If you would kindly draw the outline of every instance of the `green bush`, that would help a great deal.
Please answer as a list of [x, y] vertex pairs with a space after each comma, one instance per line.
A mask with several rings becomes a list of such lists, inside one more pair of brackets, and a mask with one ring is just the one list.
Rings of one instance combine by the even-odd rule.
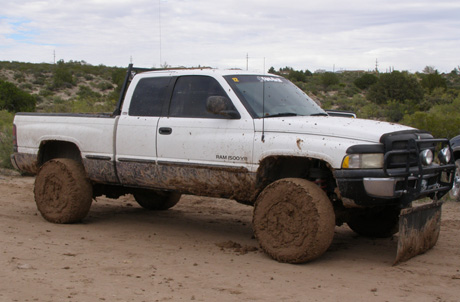
[[13, 167], [10, 160], [10, 157], [13, 152], [12, 126], [14, 115], [6, 110], [1, 110], [0, 113], [0, 167], [3, 168], [12, 169]]
[[30, 94], [20, 89], [13, 84], [5, 81], [0, 81], [0, 110], [6, 110], [10, 112], [17, 112], [21, 111], [30, 112], [35, 111], [37, 101], [37, 97]]
[[97, 92], [95, 92], [89, 87], [84, 85], [80, 85], [78, 90], [77, 95], [79, 98], [93, 98], [97, 99], [101, 97], [101, 94]]
[[340, 81], [338, 76], [337, 75], [337, 74], [331, 72], [327, 72], [321, 75], [321, 82], [324, 87], [324, 88], [328, 88], [329, 86], [338, 85]]
[[446, 79], [441, 76], [438, 72], [437, 69], [434, 73], [426, 74], [428, 75], [423, 75], [422, 78], [421, 85], [431, 93], [434, 89], [439, 88], [447, 89], [447, 83]]
[[451, 138], [460, 134], [460, 97], [450, 104], [446, 105], [438, 105], [431, 108], [429, 112], [424, 112], [418, 111], [413, 114], [404, 116], [402, 123], [416, 128], [428, 131], [436, 137], [442, 137]]
[[354, 80], [354, 82], [355, 86], [362, 90], [364, 90], [368, 88], [372, 85], [376, 83], [378, 80], [377, 76], [376, 76], [373, 74], [367, 73]]
[[390, 73], [380, 74], [379, 80], [371, 86], [367, 95], [369, 100], [378, 104], [384, 104], [392, 100], [403, 102], [406, 100], [414, 100], [418, 101], [423, 100], [424, 94], [423, 89], [415, 77], [406, 72], [394, 71]]
[[75, 85], [75, 81], [70, 68], [63, 60], [61, 60], [57, 62], [57, 63], [55, 71], [54, 71], [52, 88], [54, 89], [65, 88], [70, 88], [74, 86]]

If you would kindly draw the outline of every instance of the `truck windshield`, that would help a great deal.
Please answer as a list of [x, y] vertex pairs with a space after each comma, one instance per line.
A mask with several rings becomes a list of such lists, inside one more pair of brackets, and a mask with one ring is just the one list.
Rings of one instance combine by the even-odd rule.
[[324, 110], [319, 107], [316, 103], [294, 84], [284, 78], [267, 75], [232, 75], [224, 77], [236, 93], [250, 113], [255, 118], [289, 116], [298, 116], [327, 115]]

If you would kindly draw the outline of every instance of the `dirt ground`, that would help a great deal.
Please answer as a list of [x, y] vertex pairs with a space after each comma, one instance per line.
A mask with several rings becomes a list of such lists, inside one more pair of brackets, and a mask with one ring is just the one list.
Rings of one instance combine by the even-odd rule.
[[149, 212], [139, 207], [130, 196], [115, 201], [99, 197], [93, 204], [89, 215], [81, 224], [59, 225], [46, 222], [37, 211], [33, 196], [33, 178], [1, 175], [0, 180], [0, 235], [0, 301], [226, 301], [438, 301], [460, 301], [460, 203], [446, 202], [443, 207], [441, 235], [437, 245], [430, 251], [397, 266], [391, 266], [396, 250], [397, 238], [376, 240], [359, 237], [345, 226], [337, 227], [332, 245], [321, 259], [302, 265], [282, 264], [272, 260], [259, 250], [251, 229], [252, 208], [227, 200], [183, 196], [178, 205], [165, 212]]

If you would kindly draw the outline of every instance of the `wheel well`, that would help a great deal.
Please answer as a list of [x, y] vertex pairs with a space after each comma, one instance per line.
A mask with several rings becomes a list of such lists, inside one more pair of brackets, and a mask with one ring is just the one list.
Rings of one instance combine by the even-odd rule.
[[65, 158], [72, 159], [78, 162], [82, 163], [81, 154], [79, 148], [73, 143], [62, 141], [46, 141], [41, 143], [38, 156], [38, 165], [41, 166], [46, 162], [52, 159], [57, 158]]
[[286, 178], [301, 178], [306, 179], [318, 185], [326, 194], [333, 205], [336, 217], [336, 224], [340, 225], [343, 223], [348, 212], [344, 207], [342, 202], [337, 194], [337, 184], [333, 174], [333, 168], [326, 162], [319, 159], [299, 157], [282, 157], [277, 156], [263, 159], [257, 172], [256, 189], [256, 197], [267, 186], [271, 183], [279, 179]]
[[317, 159], [298, 157], [273, 156], [263, 159], [257, 172], [257, 180], [256, 185], [259, 191], [260, 192], [269, 184], [279, 179], [286, 178], [301, 178], [316, 182], [319, 186], [325, 190], [328, 195], [333, 193], [336, 185], [330, 166], [327, 162]]
[[454, 156], [455, 160], [460, 159], [460, 150], [456, 151], [454, 151]]

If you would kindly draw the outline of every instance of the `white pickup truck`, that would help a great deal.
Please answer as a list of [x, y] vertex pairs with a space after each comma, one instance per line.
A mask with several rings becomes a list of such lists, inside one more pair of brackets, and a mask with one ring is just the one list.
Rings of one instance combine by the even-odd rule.
[[[70, 114], [18, 113], [14, 120], [15, 151], [11, 162], [21, 171], [37, 174], [34, 192], [38, 209], [46, 220], [56, 223], [71, 223], [80, 221], [87, 215], [94, 197], [103, 195], [112, 198], [131, 193], [142, 207], [152, 210], [165, 210], [175, 205], [183, 194], [228, 198], [254, 206], [253, 227], [255, 236], [266, 253], [280, 262], [299, 263], [317, 258], [327, 250], [333, 239], [335, 226], [345, 223], [360, 235], [388, 238], [400, 230], [397, 262], [407, 259], [430, 248], [436, 243], [439, 229], [441, 203], [436, 201], [452, 188], [454, 164], [448, 139], [435, 139], [428, 133], [404, 126], [377, 121], [330, 116], [303, 92], [290, 82], [280, 76], [231, 70], [196, 69], [148, 71], [133, 68], [130, 64], [116, 111], [111, 114]], [[427, 206], [413, 208], [412, 201], [424, 197], [435, 199]]]

